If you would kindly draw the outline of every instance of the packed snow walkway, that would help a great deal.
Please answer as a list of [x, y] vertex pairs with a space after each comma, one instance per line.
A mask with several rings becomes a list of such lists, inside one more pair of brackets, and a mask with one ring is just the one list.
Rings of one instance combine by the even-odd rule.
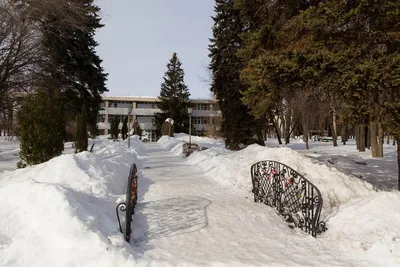
[[165, 266], [170, 265], [232, 266], [242, 265], [297, 266], [301, 265], [316, 266], [363, 266], [368, 264], [355, 255], [348, 254], [345, 248], [341, 248], [340, 244], [333, 246], [322, 239], [316, 239], [298, 230], [293, 230], [289, 228], [280, 216], [276, 214], [275, 210], [261, 204], [257, 204], [237, 191], [232, 191], [216, 183], [211, 177], [207, 177], [200, 167], [190, 165], [182, 155], [176, 156], [171, 152], [164, 149], [158, 144], [145, 144], [147, 155], [142, 158], [143, 162], [139, 180], [139, 200], [133, 220], [133, 231], [131, 243], [139, 255], [139, 262]]

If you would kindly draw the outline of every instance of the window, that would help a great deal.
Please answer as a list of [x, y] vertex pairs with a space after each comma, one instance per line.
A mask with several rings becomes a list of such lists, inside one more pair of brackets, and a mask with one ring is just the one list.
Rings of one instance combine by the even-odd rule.
[[208, 124], [209, 122], [209, 118], [205, 117], [192, 117], [192, 123], [195, 124], [199, 125]]
[[198, 103], [197, 102], [196, 107], [195, 109], [200, 110], [206, 110], [210, 109], [207, 107], [210, 105], [203, 103]]
[[138, 101], [136, 107], [138, 108], [149, 109], [153, 109], [157, 108], [155, 102], [144, 101], [140, 101], [139, 103]]
[[200, 117], [192, 117], [192, 123], [195, 124], [200, 124]]

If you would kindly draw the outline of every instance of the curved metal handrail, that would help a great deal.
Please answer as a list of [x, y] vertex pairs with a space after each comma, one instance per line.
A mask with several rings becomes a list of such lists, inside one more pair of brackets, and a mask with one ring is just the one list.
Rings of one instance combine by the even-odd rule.
[[[123, 233], [126, 241], [129, 242], [131, 233], [131, 229], [132, 217], [134, 214], [134, 210], [137, 203], [137, 196], [138, 188], [137, 184], [138, 180], [137, 168], [136, 164], [132, 164], [129, 172], [126, 190], [126, 202], [119, 203], [116, 209], [120, 232]], [[125, 211], [126, 216], [125, 223], [125, 232], [123, 231], [120, 219], [118, 210]]]
[[282, 163], [275, 161], [266, 160], [255, 163], [251, 166], [251, 170], [254, 198], [254, 202], [261, 202], [272, 207], [276, 207], [280, 214], [286, 217], [286, 221], [290, 223], [292, 227], [297, 227], [315, 236], [320, 233], [327, 230], [324, 222], [320, 222], [320, 218], [323, 201], [320, 191], [317, 187], [302, 175], [290, 167]]

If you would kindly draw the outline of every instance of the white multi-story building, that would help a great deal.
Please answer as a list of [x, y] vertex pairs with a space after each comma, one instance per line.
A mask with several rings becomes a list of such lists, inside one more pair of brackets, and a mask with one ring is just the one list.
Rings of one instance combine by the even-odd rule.
[[[98, 120], [99, 129], [104, 131], [103, 134], [108, 134], [108, 130], [112, 121], [116, 119], [122, 122], [125, 117], [131, 114], [130, 121], [138, 123], [143, 132], [141, 136], [146, 135], [150, 141], [154, 141], [158, 140], [160, 136], [157, 136], [155, 121], [155, 113], [160, 112], [157, 106], [158, 97], [134, 97], [128, 96], [124, 97], [104, 96]], [[192, 99], [190, 101], [193, 107], [192, 118], [192, 123], [194, 130], [193, 135], [197, 135], [201, 133], [209, 135], [215, 135], [219, 131], [220, 117], [220, 112], [218, 108], [216, 100], [212, 99]]]

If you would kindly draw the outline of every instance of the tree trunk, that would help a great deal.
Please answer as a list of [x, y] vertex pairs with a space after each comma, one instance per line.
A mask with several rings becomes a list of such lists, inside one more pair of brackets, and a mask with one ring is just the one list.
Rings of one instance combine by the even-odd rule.
[[258, 140], [258, 144], [262, 146], [265, 146], [265, 144], [262, 131], [261, 129], [257, 129], [256, 131], [256, 135]]
[[359, 125], [358, 129], [360, 130], [358, 131], [359, 137], [359, 151], [361, 152], [365, 152], [366, 139], [365, 136], [365, 127], [366, 129], [365, 125]]
[[377, 134], [377, 126], [375, 122], [370, 122], [369, 128], [371, 147], [372, 157], [378, 157], [379, 152], [378, 151]]
[[306, 120], [307, 120], [307, 118], [303, 118], [303, 140], [306, 144], [306, 149], [309, 150], [309, 146], [308, 131], [308, 124]]
[[396, 144], [396, 139], [393, 135], [393, 143], [392, 143], [394, 147]]
[[355, 126], [354, 133], [355, 131], [355, 136], [356, 140], [357, 150], [360, 150], [360, 146], [361, 148], [360, 143], [361, 143], [360, 140], [360, 128], [359, 126]]
[[342, 128], [342, 135], [341, 133], [342, 137], [342, 141], [343, 145], [346, 145], [347, 137], [347, 126], [345, 123]]
[[366, 148], [371, 149], [371, 137], [370, 128], [368, 124], [368, 122], [365, 128], [365, 141], [366, 145], [365, 143]]
[[389, 145], [390, 141], [390, 134], [387, 134], [387, 145]]
[[285, 117], [286, 116], [282, 115], [281, 114], [280, 123], [281, 121], [279, 129], [281, 130], [281, 135], [284, 140], [285, 140], [285, 135], [286, 131], [285, 127], [286, 127]]
[[378, 157], [383, 157], [383, 149], [384, 139], [383, 128], [381, 123], [378, 123]]
[[400, 136], [396, 136], [397, 146], [397, 156], [398, 172], [398, 189], [400, 192], [400, 144], [399, 146], [400, 140]]
[[268, 129], [267, 122], [265, 122], [264, 129], [264, 141], [267, 141], [268, 136], [267, 135]]
[[282, 145], [280, 130], [278, 126], [279, 126], [277, 120], [275, 119], [273, 119], [273, 123], [274, 129], [276, 133], [279, 145]]
[[336, 117], [336, 113], [334, 112], [332, 112], [332, 132], [333, 146], [336, 147], [337, 145], [337, 130]]
[[288, 111], [286, 115], [285, 114], [285, 118], [286, 116], [285, 121], [284, 133], [285, 139], [285, 143], [286, 145], [290, 143], [290, 132], [291, 120], [290, 115], [290, 111], [288, 108]]

